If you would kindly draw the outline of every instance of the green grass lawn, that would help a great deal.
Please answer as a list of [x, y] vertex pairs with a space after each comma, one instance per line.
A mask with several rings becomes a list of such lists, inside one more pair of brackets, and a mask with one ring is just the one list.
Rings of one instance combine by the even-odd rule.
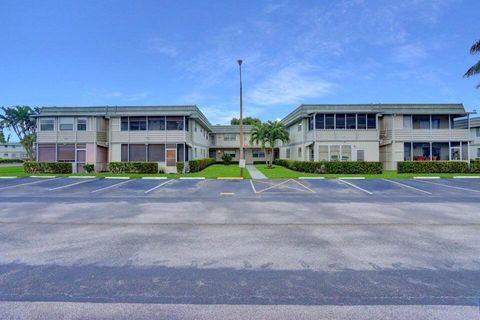
[[[189, 177], [203, 177], [207, 178], [230, 177], [239, 177], [240, 172], [238, 164], [227, 165], [219, 164], [214, 164], [199, 172], [186, 174], [118, 174], [104, 173], [82, 174], [73, 174], [74, 175], [84, 175], [102, 177], [116, 176], [121, 177], [129, 177], [133, 178], [148, 177], [166, 177], [170, 178]], [[22, 166], [0, 166], [0, 176], [28, 176], [33, 175], [24, 173]], [[250, 179], [251, 177], [247, 170], [244, 171], [245, 178]], [[55, 176], [71, 176], [71, 174], [55, 174]], [[54, 175], [52, 174], [42, 174], [45, 175]]]
[[269, 178], [287, 178], [310, 177], [323, 177], [328, 178], [351, 177], [379, 178], [389, 178], [393, 179], [398, 178], [411, 178], [421, 176], [436, 176], [444, 178], [450, 178], [455, 176], [474, 175], [480, 175], [478, 174], [450, 173], [438, 173], [430, 174], [410, 173], [400, 174], [395, 171], [385, 171], [381, 174], [321, 174], [305, 173], [296, 171], [280, 166], [275, 166], [270, 169], [266, 168], [266, 164], [256, 164], [257, 169]]

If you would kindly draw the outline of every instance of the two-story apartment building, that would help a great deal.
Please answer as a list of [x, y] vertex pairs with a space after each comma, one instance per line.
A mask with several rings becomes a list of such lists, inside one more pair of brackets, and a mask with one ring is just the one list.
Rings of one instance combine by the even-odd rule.
[[9, 142], [11, 143], [6, 143], [0, 144], [0, 158], [15, 159], [23, 159], [27, 158], [27, 154], [24, 148], [20, 143], [16, 142]]
[[462, 104], [352, 104], [348, 105], [301, 105], [293, 111], [282, 120], [289, 130], [290, 139], [288, 143], [280, 145], [280, 158], [307, 161], [331, 160], [346, 161], [381, 161], [385, 169], [394, 170], [398, 161], [409, 160], [468, 160], [469, 131], [465, 129], [454, 128], [453, 119], [467, 115]]
[[470, 132], [470, 159], [480, 159], [480, 117], [471, 118], [467, 119], [464, 118], [455, 120], [455, 129], [468, 129]]

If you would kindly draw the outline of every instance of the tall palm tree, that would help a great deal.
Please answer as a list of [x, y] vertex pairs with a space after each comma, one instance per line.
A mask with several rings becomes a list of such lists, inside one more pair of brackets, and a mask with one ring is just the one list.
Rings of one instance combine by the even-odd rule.
[[271, 151], [270, 154], [270, 161], [266, 163], [268, 167], [271, 168], [273, 164], [274, 156], [274, 151], [275, 145], [277, 141], [285, 142], [289, 142], [289, 136], [287, 128], [279, 121], [269, 121], [265, 124], [267, 133], [267, 140]]
[[[261, 149], [266, 156], [267, 133], [267, 129], [265, 125], [260, 122], [261, 123], [255, 123], [252, 128], [250, 132], [250, 144], [255, 144], [260, 145]], [[269, 158], [265, 157], [266, 164], [268, 167], [268, 159]]]
[[[468, 69], [466, 73], [465, 72], [464, 77], [470, 77], [474, 75], [480, 74], [480, 59], [478, 62]], [[470, 49], [470, 53], [472, 54], [476, 54], [480, 53], [480, 40], [479, 40], [475, 42]], [[480, 88], [480, 84], [475, 87]]]
[[29, 158], [31, 159], [35, 159], [34, 145], [36, 137], [36, 127], [35, 122], [32, 116], [36, 114], [39, 110], [38, 108], [32, 108], [28, 106], [15, 106], [11, 107], [0, 107], [0, 126], [12, 131], [16, 134], [22, 145], [25, 149]]

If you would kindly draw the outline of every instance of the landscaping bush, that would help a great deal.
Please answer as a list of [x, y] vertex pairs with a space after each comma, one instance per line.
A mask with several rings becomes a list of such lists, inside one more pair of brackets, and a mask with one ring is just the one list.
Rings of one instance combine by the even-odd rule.
[[223, 154], [221, 158], [223, 160], [223, 164], [226, 165], [227, 165], [231, 164], [233, 157], [229, 154]]
[[0, 158], [0, 163], [23, 163], [24, 161], [24, 160], [16, 158]]
[[183, 162], [178, 162], [176, 163], [177, 173], [183, 173], [185, 167], [185, 163]]
[[44, 173], [55, 174], [72, 174], [72, 163], [60, 162], [39, 162], [27, 161], [23, 163], [23, 168], [25, 173], [36, 174]]
[[307, 161], [299, 161], [279, 159], [274, 161], [274, 164], [286, 167], [292, 170], [302, 172], [311, 173], [334, 174], [382, 174], [382, 164], [379, 162], [336, 161], [321, 161], [317, 162]]
[[151, 174], [155, 174], [159, 172], [158, 166], [158, 162], [110, 162], [108, 165], [108, 170], [112, 173], [136, 173]]
[[85, 164], [83, 165], [83, 169], [84, 169], [86, 173], [93, 173], [94, 171], [94, 165], [92, 164]]
[[203, 159], [199, 159], [191, 160], [189, 162], [190, 172], [197, 172], [202, 170], [210, 165], [215, 163], [215, 159], [211, 158], [201, 158]]
[[470, 160], [470, 171], [474, 173], [480, 173], [480, 159]]
[[397, 163], [397, 169], [398, 173], [468, 173], [470, 170], [467, 162], [455, 161], [401, 161]]

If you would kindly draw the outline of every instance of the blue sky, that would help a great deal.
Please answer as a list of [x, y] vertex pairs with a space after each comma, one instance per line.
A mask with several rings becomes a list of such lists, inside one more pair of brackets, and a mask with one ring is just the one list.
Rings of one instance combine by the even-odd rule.
[[213, 123], [226, 123], [238, 112], [238, 73], [237, 58], [244, 58], [244, 102], [246, 115], [259, 117], [263, 120], [281, 118], [300, 103], [404, 103], [463, 102], [469, 111], [480, 106], [480, 91], [474, 88], [480, 78], [465, 79], [461, 76], [480, 56], [471, 56], [467, 50], [475, 40], [480, 39], [478, 16], [480, 0], [423, 0], [241, 1], [34, 1], [1, 0], [0, 8], [0, 105], [7, 106], [21, 104], [36, 106], [197, 104]]

